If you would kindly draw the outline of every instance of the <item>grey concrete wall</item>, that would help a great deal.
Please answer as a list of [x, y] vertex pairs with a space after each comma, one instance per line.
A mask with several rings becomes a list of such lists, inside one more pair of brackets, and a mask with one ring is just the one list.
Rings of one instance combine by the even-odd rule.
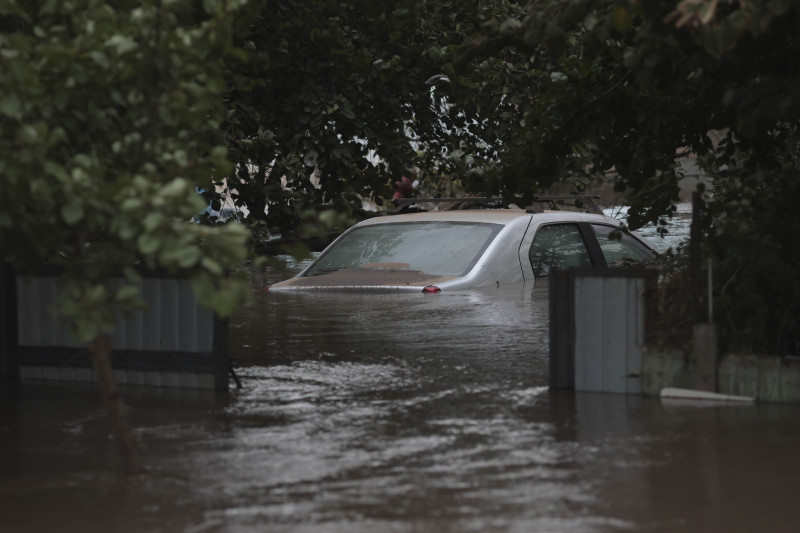
[[800, 358], [735, 354], [730, 354], [722, 357], [719, 363], [717, 376], [719, 392], [754, 397], [760, 401], [771, 402], [794, 403], [800, 402]]
[[658, 347], [647, 346], [643, 352], [642, 364], [642, 386], [644, 395], [659, 396], [662, 388], [672, 387], [689, 389], [693, 388], [692, 380], [693, 366], [690, 362], [687, 353], [679, 349], [670, 349]]
[[[741, 354], [727, 354], [720, 357], [717, 368], [717, 393], [751, 397], [764, 402], [800, 403], [800, 358]], [[671, 387], [695, 389], [700, 371], [697, 362], [688, 353], [681, 350], [648, 347], [643, 354], [643, 394], [658, 396], [662, 388]]]

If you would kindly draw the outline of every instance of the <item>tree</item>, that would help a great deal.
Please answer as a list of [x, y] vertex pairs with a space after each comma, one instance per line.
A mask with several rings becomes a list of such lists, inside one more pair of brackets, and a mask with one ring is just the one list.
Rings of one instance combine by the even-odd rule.
[[[135, 309], [140, 305], [136, 264], [191, 278], [199, 302], [226, 316], [235, 308], [246, 282], [228, 273], [245, 257], [247, 232], [238, 224], [212, 228], [188, 222], [205, 206], [194, 188], [209, 187], [212, 177], [226, 174], [230, 168], [221, 125], [225, 117], [223, 61], [231, 46], [231, 20], [239, 2], [154, 2], [81, 0], [44, 2], [0, 1], [0, 173], [3, 177], [3, 210], [0, 214], [0, 256], [12, 260], [17, 271], [25, 274], [44, 261], [64, 265], [58, 309], [79, 341], [88, 342], [114, 433], [129, 471], [142, 467], [135, 443], [124, 421], [124, 406], [116, 393], [109, 365], [109, 333], [114, 327], [115, 313]], [[117, 277], [128, 282], [118, 286], [110, 282]]]
[[[482, 67], [487, 59], [505, 54], [522, 62], [531, 88], [518, 101], [523, 120], [512, 126], [500, 153], [499, 189], [514, 192], [564, 179], [578, 186], [610, 175], [618, 191], [628, 191], [631, 205], [629, 223], [633, 228], [662, 219], [673, 211], [682, 172], [676, 160], [691, 153], [713, 181], [704, 231], [707, 253], [715, 259], [725, 345], [781, 353], [800, 350], [800, 319], [798, 279], [800, 272], [789, 204], [798, 201], [796, 169], [800, 98], [795, 90], [800, 77], [800, 9], [785, 0], [686, 0], [675, 5], [656, 1], [540, 0], [531, 3], [526, 16], [486, 26], [464, 42], [457, 58], [458, 72], [468, 79], [495, 87], [496, 71]], [[713, 142], [711, 132], [722, 132], [722, 142]], [[782, 272], [778, 278], [768, 272]]]
[[517, 4], [504, 1], [367, 1], [283, 0], [276, 2], [253, 2], [238, 15], [234, 38], [244, 54], [229, 62], [226, 129], [237, 170], [227, 180], [237, 204], [247, 206], [253, 218], [288, 232], [300, 221], [301, 214], [327, 205], [350, 215], [359, 213], [363, 197], [380, 203], [391, 194], [391, 184], [412, 168], [459, 176], [491, 155], [491, 148], [475, 133], [475, 112], [494, 116], [495, 108], [467, 109], [452, 105], [448, 76], [453, 69], [447, 54], [485, 21], [523, 12]]

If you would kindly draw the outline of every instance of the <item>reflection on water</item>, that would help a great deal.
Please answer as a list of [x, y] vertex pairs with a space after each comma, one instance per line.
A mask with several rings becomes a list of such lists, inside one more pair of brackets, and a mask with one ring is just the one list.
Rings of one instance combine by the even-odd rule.
[[798, 407], [774, 405], [704, 407], [662, 403], [657, 399], [621, 395], [554, 393], [547, 390], [548, 301], [542, 289], [451, 294], [360, 295], [269, 293], [261, 288], [292, 273], [270, 269], [255, 276], [251, 300], [231, 321], [231, 347], [244, 387], [226, 394], [180, 390], [124, 389], [131, 418], [146, 449], [149, 474], [131, 480], [115, 476], [115, 454], [97, 392], [85, 386], [30, 384], [15, 392], [6, 387], [0, 397], [0, 513], [3, 531], [118, 532], [447, 532], [793, 531], [800, 514], [793, 502], [800, 487]]

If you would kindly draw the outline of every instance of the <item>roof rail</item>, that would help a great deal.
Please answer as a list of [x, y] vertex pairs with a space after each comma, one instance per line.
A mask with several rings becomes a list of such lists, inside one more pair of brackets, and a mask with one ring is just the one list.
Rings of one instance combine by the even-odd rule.
[[[558, 210], [559, 205], [569, 205], [581, 209], [586, 209], [589, 213], [603, 214], [602, 209], [593, 201], [601, 197], [597, 195], [558, 195], [556, 196], [534, 196], [532, 203], [525, 211], [532, 213], [542, 213], [544, 210], [541, 204], [546, 204], [550, 209]], [[431, 198], [421, 197], [419, 198], [403, 198], [391, 199], [394, 204], [401, 207], [419, 203], [450, 203], [465, 202], [476, 204], [483, 204], [503, 202], [503, 198], [499, 197], [465, 197]]]
[[401, 206], [417, 203], [437, 203], [460, 202], [468, 201], [468, 202], [484, 204], [486, 203], [501, 202], [504, 200], [500, 197], [467, 197], [431, 198], [418, 197], [413, 198], [398, 198], [392, 199], [393, 204]]
[[[547, 204], [551, 209], [558, 210], [558, 205], [570, 205], [577, 208], [582, 208], [591, 213], [598, 214], [603, 214], [602, 209], [596, 204], [594, 200], [599, 199], [600, 195], [558, 195], [556, 196], [534, 196], [532, 203], [525, 211], [532, 213], [542, 213], [543, 209], [540, 204]], [[573, 202], [570, 204], [565, 202]]]

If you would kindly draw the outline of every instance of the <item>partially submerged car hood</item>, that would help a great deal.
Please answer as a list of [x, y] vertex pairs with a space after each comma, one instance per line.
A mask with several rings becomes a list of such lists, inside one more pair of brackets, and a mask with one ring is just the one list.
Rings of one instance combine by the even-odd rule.
[[358, 289], [391, 290], [412, 290], [419, 291], [424, 287], [455, 279], [453, 276], [435, 276], [419, 271], [404, 269], [387, 269], [344, 269], [326, 274], [306, 277], [296, 277], [270, 286], [268, 290], [313, 290]]

